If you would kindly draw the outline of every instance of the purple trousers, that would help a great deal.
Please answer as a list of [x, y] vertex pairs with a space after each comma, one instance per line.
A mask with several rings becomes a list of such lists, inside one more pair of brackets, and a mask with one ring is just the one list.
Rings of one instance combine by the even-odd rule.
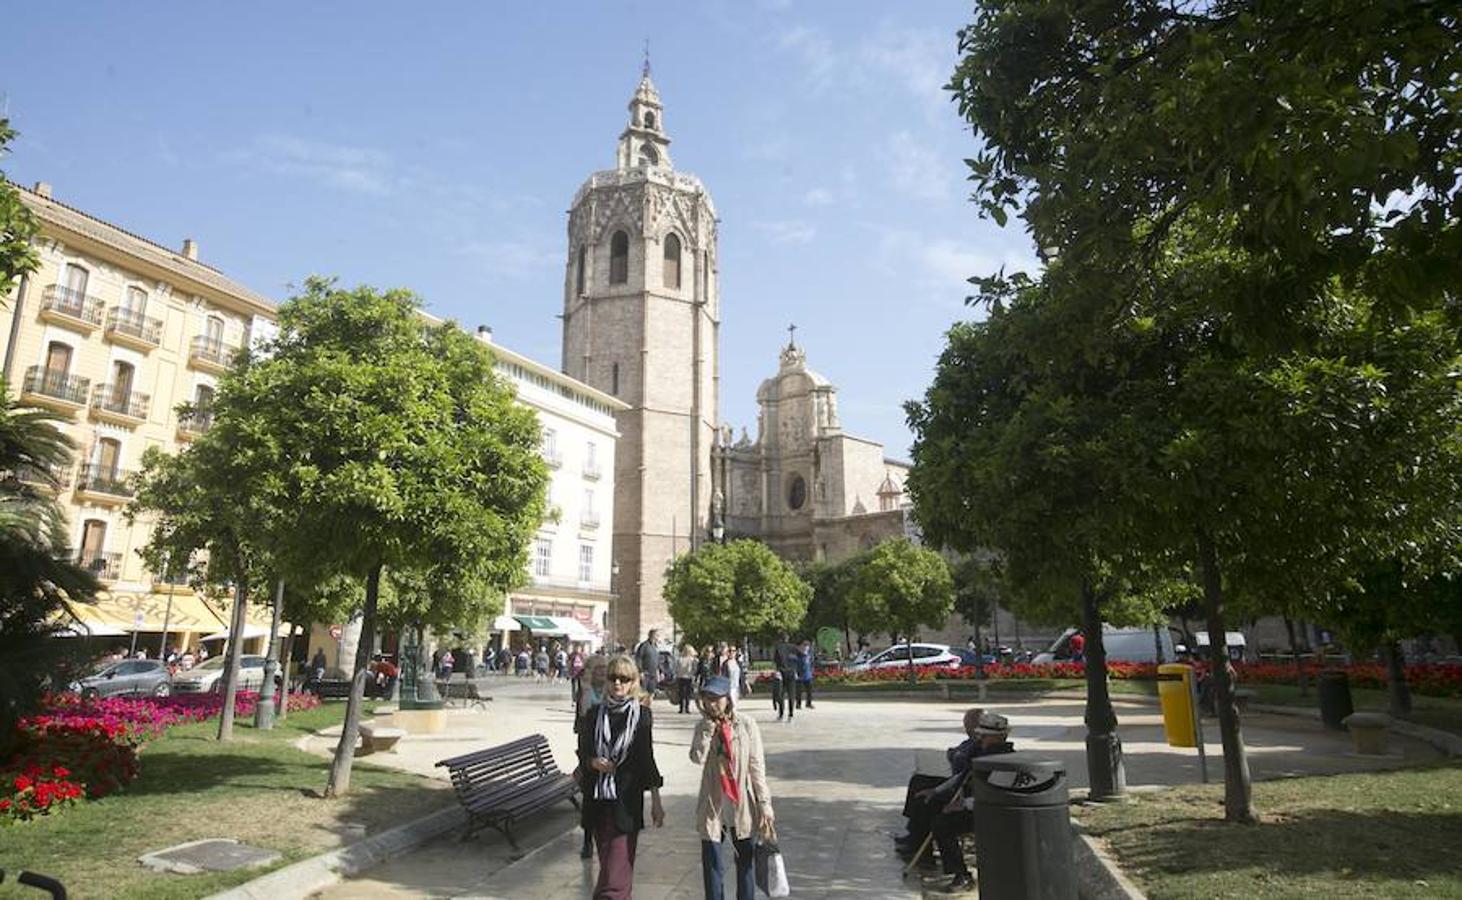
[[612, 811], [606, 805], [598, 810], [594, 820], [594, 834], [599, 866], [598, 878], [593, 895], [594, 900], [631, 900], [633, 889], [633, 873], [638, 833], [621, 833], [614, 824]]

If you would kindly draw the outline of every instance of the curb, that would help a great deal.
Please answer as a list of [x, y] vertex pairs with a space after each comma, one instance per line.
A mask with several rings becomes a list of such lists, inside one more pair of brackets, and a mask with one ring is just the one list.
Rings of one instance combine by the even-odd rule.
[[[1389, 727], [1392, 732], [1418, 740], [1428, 744], [1446, 756], [1453, 758], [1462, 756], [1462, 737], [1442, 730], [1392, 718]], [[1250, 708], [1255, 711], [1267, 713], [1319, 720], [1320, 716], [1318, 709], [1262, 704], [1251, 704]]]
[[465, 823], [465, 814], [458, 804], [449, 808], [344, 847], [284, 867], [225, 891], [210, 895], [209, 900], [293, 900], [306, 897], [341, 880], [413, 848], [440, 834]]
[[1096, 839], [1086, 833], [1074, 818], [1071, 823], [1073, 835], [1073, 854], [1078, 884], [1078, 896], [1084, 900], [1146, 900], [1146, 896], [1118, 866]]

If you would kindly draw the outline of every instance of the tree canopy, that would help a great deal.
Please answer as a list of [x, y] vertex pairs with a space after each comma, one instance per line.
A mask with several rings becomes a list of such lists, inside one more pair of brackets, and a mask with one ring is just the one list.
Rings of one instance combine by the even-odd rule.
[[797, 628], [805, 618], [813, 589], [797, 575], [793, 568], [758, 540], [737, 540], [726, 544], [708, 543], [673, 560], [668, 567], [663, 595], [678, 626], [689, 641], [738, 640], [746, 636], [765, 637]]
[[848, 615], [853, 627], [864, 633], [886, 632], [901, 636], [907, 641], [922, 627], [939, 628], [947, 621], [954, 602], [954, 588], [948, 564], [939, 553], [915, 545], [904, 537], [881, 542], [863, 558], [847, 600]]

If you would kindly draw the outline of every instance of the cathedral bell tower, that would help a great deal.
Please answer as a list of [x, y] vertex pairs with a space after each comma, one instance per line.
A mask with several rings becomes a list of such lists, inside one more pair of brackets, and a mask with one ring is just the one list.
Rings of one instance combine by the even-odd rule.
[[647, 65], [628, 105], [629, 120], [618, 141], [615, 169], [596, 172], [578, 189], [569, 212], [563, 319], [563, 372], [625, 401], [631, 408], [616, 415], [621, 436], [616, 449], [613, 555], [618, 568], [610, 614], [611, 638], [632, 647], [651, 627], [662, 627], [669, 638], [669, 616], [662, 595], [665, 568], [674, 557], [707, 541], [711, 498], [710, 455], [718, 419], [719, 292], [716, 271], [717, 224], [711, 198], [697, 177], [673, 169], [661, 102]]

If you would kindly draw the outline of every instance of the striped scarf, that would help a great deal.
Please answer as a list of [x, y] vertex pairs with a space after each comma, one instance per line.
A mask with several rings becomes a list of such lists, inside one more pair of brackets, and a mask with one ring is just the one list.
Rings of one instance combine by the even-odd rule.
[[[639, 721], [641, 704], [631, 695], [618, 701], [605, 698], [600, 706], [596, 724], [595, 739], [596, 755], [611, 760], [617, 769], [625, 761]], [[619, 799], [613, 771], [598, 775], [594, 791], [594, 799], [609, 800]], [[609, 719], [611, 712], [617, 713], [627, 711], [625, 726], [617, 739], [613, 738]]]

